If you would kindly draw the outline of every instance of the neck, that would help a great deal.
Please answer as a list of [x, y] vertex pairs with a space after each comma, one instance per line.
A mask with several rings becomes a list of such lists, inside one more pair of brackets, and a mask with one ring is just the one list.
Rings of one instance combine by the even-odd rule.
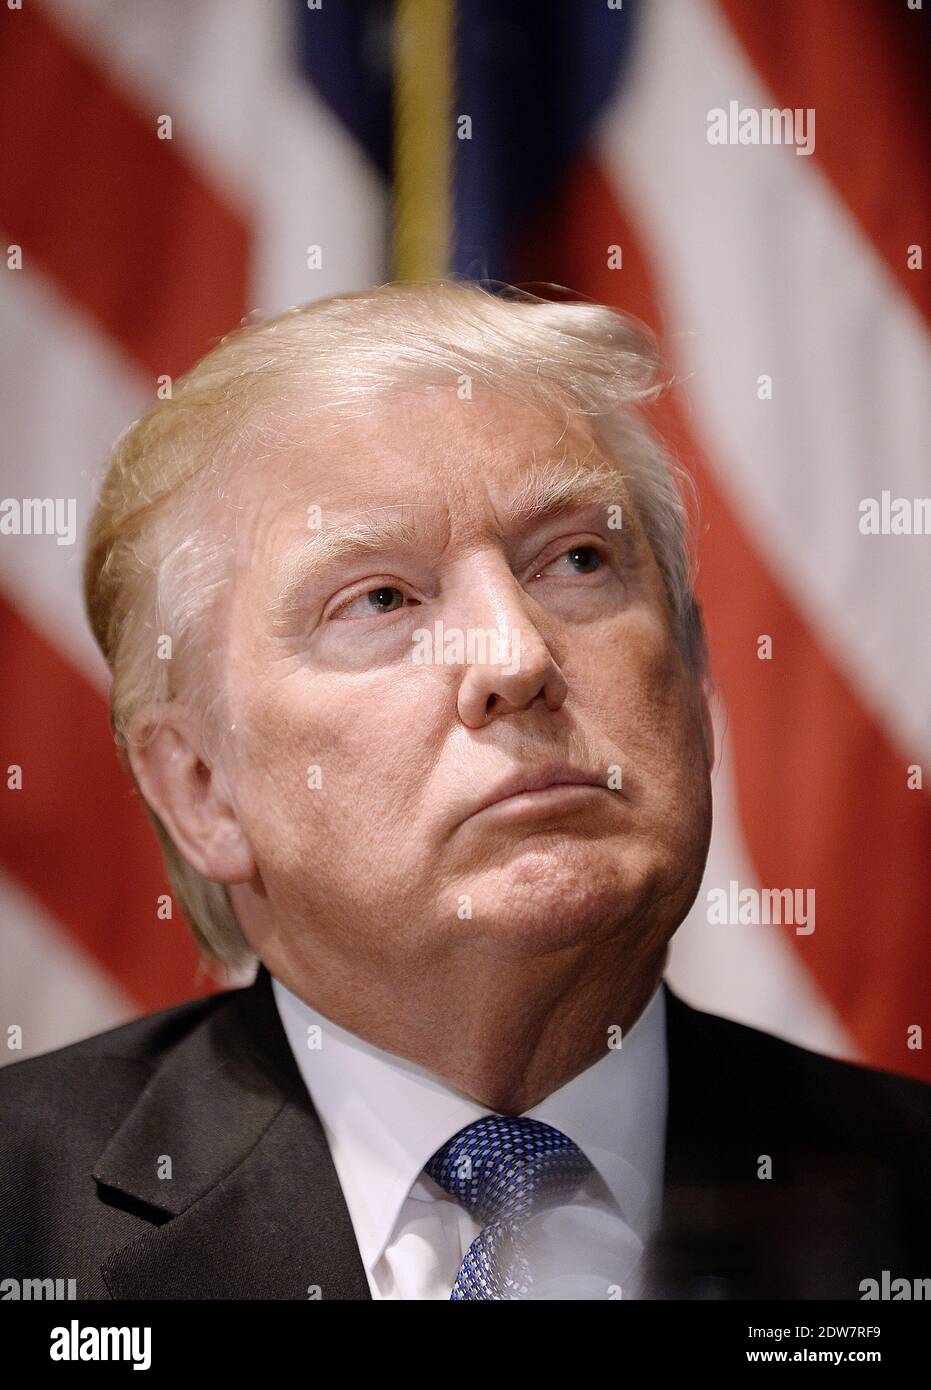
[[304, 964], [262, 953], [268, 970], [290, 990], [335, 1023], [380, 1048], [420, 1065], [490, 1110], [507, 1114], [524, 1113], [599, 1059], [627, 1035], [654, 994], [666, 966], [666, 932], [639, 950], [632, 949], [629, 931], [593, 949], [575, 948], [532, 959], [457, 961], [455, 970], [422, 972], [410, 967], [388, 978], [383, 960], [367, 981], [356, 972], [321, 970], [319, 961]]

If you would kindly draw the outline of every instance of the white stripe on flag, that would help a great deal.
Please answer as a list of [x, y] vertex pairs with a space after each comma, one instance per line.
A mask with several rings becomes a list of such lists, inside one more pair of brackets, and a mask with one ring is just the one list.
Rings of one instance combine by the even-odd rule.
[[[910, 762], [931, 756], [931, 617], [925, 580], [928, 537], [860, 535], [858, 503], [885, 490], [908, 499], [928, 494], [927, 461], [931, 454], [931, 348], [925, 326], [818, 167], [816, 118], [814, 155], [798, 157], [790, 147], [709, 146], [707, 112], [736, 98], [742, 108], [774, 105], [715, 6], [706, 0], [668, 0], [645, 8], [630, 80], [604, 118], [598, 141], [599, 158], [642, 227], [644, 244], [652, 258], [681, 369], [694, 374], [689, 390], [698, 436], [764, 559]], [[764, 373], [773, 377], [773, 400], [757, 399], [757, 378]]]
[[795, 928], [784, 924], [709, 925], [707, 893], [710, 888], [727, 888], [733, 879], [743, 888], [784, 888], [786, 884], [760, 885], [745, 845], [739, 823], [726, 720], [716, 721], [716, 741], [720, 757], [714, 773], [714, 829], [703, 883], [692, 911], [674, 937], [666, 976], [673, 989], [694, 1006], [763, 1030], [819, 1053], [842, 1058], [857, 1058], [858, 1050], [829, 1002], [823, 996], [804, 961], [804, 945], [798, 950], [789, 935]]
[[149, 389], [131, 369], [124, 355], [114, 348], [74, 306], [64, 302], [50, 282], [28, 268], [0, 277], [0, 309], [6, 329], [0, 337], [0, 408], [4, 421], [2, 496], [13, 499], [49, 499], [63, 503], [60, 518], [67, 521], [67, 501], [73, 498], [77, 534], [73, 544], [61, 544], [51, 535], [4, 535], [0, 553], [0, 582], [14, 606], [98, 688], [106, 689], [106, 667], [92, 637], [83, 609], [81, 577], [83, 542], [89, 520], [91, 500], [113, 440], [154, 398], [154, 381]]
[[[7, 874], [0, 872], [0, 900], [3, 920], [0, 935], [0, 1014], [4, 1021], [0, 1066], [66, 1045], [129, 1020], [139, 1013], [138, 1007], [86, 953], [48, 917], [33, 898], [22, 891]], [[9, 1048], [9, 1028], [18, 1025], [22, 1028], [22, 1051]]]
[[[389, 202], [383, 178], [359, 144], [299, 70], [290, 0], [225, 0], [225, 4], [114, 5], [108, 0], [54, 0], [52, 11], [114, 77], [142, 112], [152, 111], [154, 140], [156, 114], [170, 114], [177, 146], [196, 161], [204, 176], [254, 225], [253, 280], [249, 308], [264, 319], [298, 303], [383, 282], [388, 278]], [[323, 263], [316, 269], [308, 267], [308, 246], [320, 246]]]

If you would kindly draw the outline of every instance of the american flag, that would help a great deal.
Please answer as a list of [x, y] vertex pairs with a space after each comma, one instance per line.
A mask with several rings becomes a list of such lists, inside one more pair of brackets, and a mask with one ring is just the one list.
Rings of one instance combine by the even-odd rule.
[[[832, 1054], [931, 1081], [931, 1052], [919, 1046], [929, 998], [931, 699], [927, 534], [865, 534], [859, 523], [869, 499], [916, 503], [931, 491], [929, 230], [928, 13], [917, 0], [574, 0], [573, 5], [513, 0], [317, 0], [14, 0], [0, 11], [0, 189], [4, 499], [76, 499], [76, 542], [0, 528], [0, 847], [0, 1014], [9, 1062], [228, 983], [199, 969], [182, 915], [158, 910], [168, 886], [150, 824], [115, 755], [106, 714], [107, 674], [82, 613], [80, 548], [108, 447], [161, 389], [243, 319], [392, 278], [454, 271], [558, 294], [553, 284], [635, 313], [657, 330], [676, 382], [657, 419], [701, 492], [699, 583], [718, 694], [715, 828], [704, 886], [673, 947], [668, 979], [688, 1001]], [[816, 927], [709, 920], [710, 894], [740, 890], [814, 890]], [[710, 113], [766, 113], [809, 113], [810, 142], [712, 142]]]

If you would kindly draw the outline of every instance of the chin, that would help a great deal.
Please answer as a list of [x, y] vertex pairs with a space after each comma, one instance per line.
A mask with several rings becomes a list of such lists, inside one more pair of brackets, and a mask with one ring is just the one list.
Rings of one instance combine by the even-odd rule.
[[506, 958], [531, 956], [610, 939], [639, 917], [650, 900], [649, 880], [623, 863], [620, 853], [613, 855], [589, 842], [572, 846], [572, 853], [561, 852], [537, 836], [515, 851], [506, 863], [482, 875], [475, 884], [462, 883], [457, 892], [470, 895], [473, 916], [457, 924], [473, 941]]

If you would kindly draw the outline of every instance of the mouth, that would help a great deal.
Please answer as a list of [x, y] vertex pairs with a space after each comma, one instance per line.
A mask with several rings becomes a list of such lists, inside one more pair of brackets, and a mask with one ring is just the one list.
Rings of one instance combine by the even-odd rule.
[[536, 816], [544, 816], [580, 809], [595, 796], [609, 792], [605, 778], [587, 770], [563, 765], [548, 765], [519, 769], [498, 783], [470, 813], [470, 817], [494, 815], [498, 819], [519, 819]]
[[501, 798], [475, 814], [483, 818], [492, 817], [499, 821], [523, 820], [564, 815], [581, 808], [594, 797], [604, 793], [608, 789], [591, 784], [573, 783], [562, 783]]

